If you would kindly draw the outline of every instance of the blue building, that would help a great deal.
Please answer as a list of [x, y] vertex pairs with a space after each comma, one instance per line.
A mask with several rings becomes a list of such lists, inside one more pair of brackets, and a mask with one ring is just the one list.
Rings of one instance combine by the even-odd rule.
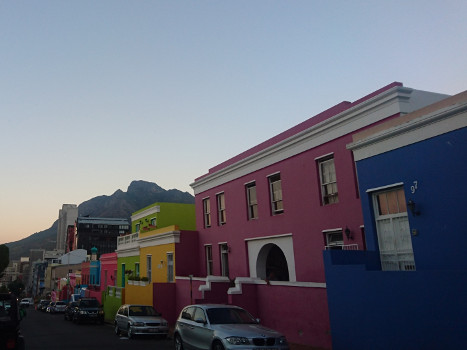
[[333, 349], [399, 349], [463, 349], [467, 341], [467, 225], [465, 200], [467, 196], [467, 91], [409, 114], [394, 119], [353, 136], [353, 141], [348, 147], [354, 155], [364, 219], [364, 228], [367, 251], [324, 251], [324, 257]]

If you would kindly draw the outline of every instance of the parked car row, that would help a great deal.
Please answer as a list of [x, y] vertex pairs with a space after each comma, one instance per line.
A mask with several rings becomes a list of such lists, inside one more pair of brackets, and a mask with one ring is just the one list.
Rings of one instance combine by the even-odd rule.
[[[175, 350], [193, 350], [197, 349], [230, 350], [244, 348], [255, 350], [266, 349], [289, 350], [289, 346], [285, 336], [278, 332], [260, 325], [259, 320], [254, 318], [249, 312], [239, 306], [218, 304], [197, 304], [187, 306], [181, 311], [175, 325], [174, 336]], [[150, 305], [132, 304], [125, 304], [118, 309], [114, 321], [114, 331], [116, 335], [125, 334], [129, 339], [139, 335], [155, 335], [166, 337], [169, 331], [169, 326], [166, 319]], [[76, 323], [91, 322], [100, 324], [104, 322], [104, 313], [101, 306], [96, 298], [82, 298], [77, 301], [70, 301], [67, 306], [63, 301], [51, 302], [43, 299], [39, 303], [37, 309], [52, 313], [64, 313], [64, 319]]]
[[65, 312], [66, 304], [64, 301], [55, 301], [55, 302], [48, 300], [40, 300], [37, 306], [37, 310], [53, 314], [57, 313], [61, 313]]

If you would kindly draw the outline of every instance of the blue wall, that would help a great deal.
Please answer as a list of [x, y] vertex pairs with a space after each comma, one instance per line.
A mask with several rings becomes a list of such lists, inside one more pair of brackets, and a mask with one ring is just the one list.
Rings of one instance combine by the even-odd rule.
[[[324, 258], [333, 350], [395, 349], [400, 350], [460, 349], [467, 346], [467, 212], [465, 203], [467, 198], [467, 130], [465, 128], [357, 162], [357, 168], [364, 220], [367, 251], [324, 251]], [[409, 213], [410, 229], [418, 229], [418, 234], [412, 237], [416, 271], [381, 271], [371, 196], [366, 190], [403, 182], [407, 201], [412, 198], [421, 214], [415, 216]], [[417, 182], [417, 187], [412, 194], [411, 187]]]
[[[397, 350], [464, 349], [467, 343], [467, 270], [448, 270], [404, 272], [366, 270], [365, 264], [340, 265], [333, 261], [354, 260], [365, 261], [365, 251], [339, 251], [332, 250], [324, 252], [328, 301], [330, 317], [333, 350]], [[374, 259], [368, 251], [370, 261]]]
[[[417, 270], [450, 268], [463, 269], [467, 268], [466, 250], [467, 244], [467, 135], [467, 129], [462, 129], [437, 137], [357, 162], [357, 168], [364, 220], [367, 250], [378, 250], [371, 197], [365, 190], [403, 182], [406, 200], [413, 199], [421, 215], [414, 216], [409, 212], [409, 221], [411, 229], [418, 229], [418, 235], [412, 237], [415, 260]], [[417, 188], [412, 195], [411, 188], [417, 181]]]

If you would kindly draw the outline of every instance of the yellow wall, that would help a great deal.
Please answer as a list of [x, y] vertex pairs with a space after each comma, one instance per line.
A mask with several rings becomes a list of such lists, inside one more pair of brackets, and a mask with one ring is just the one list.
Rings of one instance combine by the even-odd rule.
[[155, 246], [140, 248], [140, 276], [147, 276], [147, 255], [151, 255], [152, 282], [167, 282], [167, 253], [170, 252], [174, 254], [174, 272], [175, 270], [175, 244], [171, 243], [158, 246]]
[[[140, 277], [147, 277], [147, 256], [151, 254], [151, 268], [152, 272], [151, 277], [151, 282], [147, 286], [129, 285], [127, 280], [125, 286], [125, 303], [130, 304], [138, 304], [153, 305], [153, 287], [152, 283], [157, 282], [167, 282], [167, 253], [173, 253], [174, 261], [174, 265], [173, 269], [175, 274], [175, 243], [164, 244], [146, 247], [140, 247]], [[144, 237], [155, 236], [158, 234], [170, 232], [174, 231], [178, 231], [178, 227], [174, 225], [144, 233], [140, 233], [140, 239]]]
[[149, 305], [153, 305], [153, 294], [152, 292], [153, 288], [152, 284], [148, 284], [147, 286], [143, 286], [129, 285], [126, 282], [125, 287], [125, 304], [136, 304]]

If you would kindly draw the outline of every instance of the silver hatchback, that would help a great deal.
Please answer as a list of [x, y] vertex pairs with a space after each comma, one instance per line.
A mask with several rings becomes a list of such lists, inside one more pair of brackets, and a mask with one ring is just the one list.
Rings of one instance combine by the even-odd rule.
[[160, 335], [166, 337], [169, 330], [168, 323], [151, 305], [143, 305], [125, 304], [120, 307], [117, 312], [114, 320], [115, 334], [119, 336], [122, 331], [127, 334], [128, 338], [131, 338], [135, 335]]
[[185, 307], [181, 312], [177, 321], [174, 332], [175, 350], [198, 350], [202, 349], [223, 350], [244, 350], [248, 349], [259, 350], [288, 350], [289, 346], [285, 337], [280, 333], [276, 331], [260, 325], [258, 321], [249, 313], [245, 310], [237, 306], [229, 305], [207, 304], [199, 304]]

